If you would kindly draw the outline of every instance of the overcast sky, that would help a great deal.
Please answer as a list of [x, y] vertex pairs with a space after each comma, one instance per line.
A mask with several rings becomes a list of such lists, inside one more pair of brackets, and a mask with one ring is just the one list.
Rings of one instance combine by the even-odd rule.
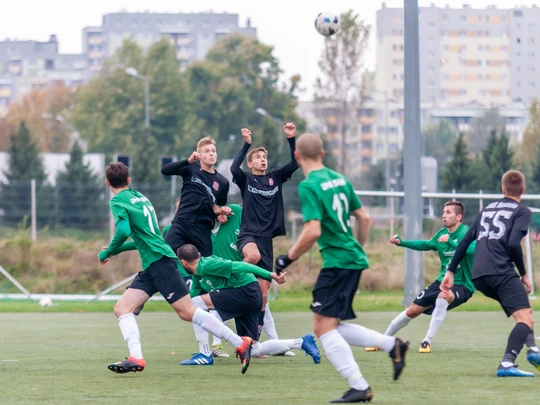
[[[314, 29], [313, 25], [316, 15], [322, 11], [340, 13], [352, 8], [369, 24], [375, 29], [376, 11], [381, 8], [382, 1], [356, 0], [311, 0], [307, 1], [291, 0], [256, 1], [252, 0], [199, 0], [195, 1], [147, 0], [86, 0], [81, 1], [65, 0], [38, 0], [12, 1], [4, 0], [0, 6], [0, 39], [11, 38], [47, 41], [50, 34], [57, 34], [61, 53], [80, 53], [82, 49], [82, 28], [86, 26], [101, 26], [103, 14], [124, 10], [130, 12], [142, 11], [167, 12], [202, 12], [207, 11], [235, 13], [239, 14], [241, 26], [245, 26], [247, 17], [251, 18], [252, 24], [258, 31], [258, 37], [262, 42], [274, 46], [274, 54], [279, 60], [286, 77], [299, 72], [302, 77], [302, 85], [308, 89], [300, 98], [310, 100], [312, 93], [312, 85], [319, 74], [318, 63], [324, 39]], [[508, 8], [517, 5], [532, 5], [535, 1], [519, 0], [479, 0], [457, 1], [419, 0], [420, 6], [428, 6], [432, 3], [441, 6], [448, 4], [455, 8], [461, 8], [463, 3], [474, 4], [474, 8], [483, 8], [488, 5], [496, 5], [500, 8]], [[373, 31], [371, 43], [365, 63], [369, 69], [375, 69], [375, 31]], [[402, 7], [403, 0], [386, 0], [387, 7]]]

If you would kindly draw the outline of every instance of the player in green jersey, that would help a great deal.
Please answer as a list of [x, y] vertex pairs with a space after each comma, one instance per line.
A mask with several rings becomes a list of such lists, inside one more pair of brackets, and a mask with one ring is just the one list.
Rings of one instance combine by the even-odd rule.
[[[468, 301], [473, 295], [475, 288], [471, 278], [475, 244], [474, 242], [468, 248], [466, 256], [455, 273], [455, 285], [447, 292], [441, 292], [440, 286], [448, 265], [459, 243], [470, 228], [462, 223], [464, 211], [463, 203], [456, 201], [449, 201], [444, 204], [442, 219], [444, 227], [437, 231], [435, 235], [429, 240], [402, 240], [399, 235], [395, 235], [390, 239], [390, 243], [402, 247], [420, 251], [437, 251], [441, 263], [439, 277], [421, 292], [410, 306], [396, 317], [387, 328], [385, 335], [393, 335], [408, 324], [412, 320], [423, 313], [432, 316], [428, 331], [419, 348], [419, 353], [430, 353], [432, 340], [440, 327], [448, 311]], [[367, 347], [365, 351], [375, 351], [379, 349]]]
[[[269, 281], [275, 280], [279, 284], [284, 283], [286, 272], [279, 275], [263, 269], [255, 265], [240, 261], [231, 261], [222, 259], [216, 256], [202, 257], [195, 246], [187, 244], [180, 247], [177, 252], [182, 264], [188, 273], [193, 274], [193, 283], [190, 292], [193, 304], [197, 307], [206, 310], [215, 309], [222, 320], [235, 319], [237, 333], [250, 337], [253, 341], [251, 355], [255, 356], [279, 354], [292, 349], [301, 349], [311, 356], [315, 364], [320, 363], [320, 354], [313, 336], [309, 334], [301, 338], [281, 340], [274, 339], [259, 343], [259, 316], [262, 303], [262, 292], [258, 282], [256, 276]], [[194, 323], [195, 334], [201, 351], [191, 358], [180, 363], [182, 365], [210, 365], [214, 363], [209, 346], [208, 333]], [[241, 370], [245, 372], [246, 367]]]
[[[323, 265], [314, 288], [311, 309], [314, 314], [314, 331], [324, 349], [329, 360], [343, 378], [348, 380], [351, 389], [331, 403], [363, 402], [372, 400], [373, 392], [362, 375], [349, 345], [358, 346], [374, 346], [381, 347], [388, 352], [393, 364], [394, 380], [398, 379], [405, 365], [405, 354], [408, 348], [408, 343], [398, 338], [387, 336], [356, 324], [348, 324], [341, 321], [356, 318], [352, 305], [359, 283], [362, 271], [368, 268], [368, 261], [362, 246], [366, 242], [369, 229], [369, 216], [356, 195], [350, 182], [346, 177], [325, 167], [322, 162], [324, 151], [320, 137], [310, 134], [303, 134], [297, 141], [295, 156], [306, 178], [299, 184], [299, 194], [304, 222], [304, 226], [300, 237], [286, 255], [279, 256], [275, 262], [276, 271], [280, 272], [305, 253], [317, 242], [322, 256]], [[350, 215], [356, 218], [356, 239], [352, 233]]]
[[235, 204], [230, 204], [231, 214], [228, 218], [227, 222], [221, 224], [216, 228], [212, 235], [212, 252], [214, 256], [217, 256], [223, 259], [234, 261], [243, 261], [242, 255], [237, 251], [237, 244], [242, 215], [242, 206]]
[[209, 332], [230, 342], [229, 337], [234, 336], [233, 340], [236, 344], [236, 353], [240, 357], [242, 364], [249, 363], [252, 339], [248, 337], [238, 337], [215, 317], [193, 305], [189, 296], [189, 291], [179, 272], [176, 255], [160, 234], [157, 219], [151, 202], [142, 194], [128, 187], [131, 181], [128, 168], [121, 163], [110, 163], [106, 169], [106, 184], [114, 195], [109, 204], [114, 216], [117, 230], [109, 246], [98, 255], [101, 264], [106, 264], [112, 256], [128, 249], [123, 244], [129, 236], [133, 239], [133, 243], [129, 243], [129, 249], [137, 248], [142, 262], [142, 269], [115, 305], [114, 313], [118, 319], [120, 329], [129, 349], [130, 356], [124, 360], [107, 366], [112, 372], [121, 373], [143, 371], [146, 364], [142, 354], [139, 329], [133, 311], [142, 306], [155, 292], [160, 292], [182, 320], [193, 322]]

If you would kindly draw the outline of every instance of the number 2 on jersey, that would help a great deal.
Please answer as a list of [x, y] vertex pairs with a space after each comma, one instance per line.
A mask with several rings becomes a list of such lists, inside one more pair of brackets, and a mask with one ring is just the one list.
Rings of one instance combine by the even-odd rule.
[[339, 221], [341, 225], [344, 232], [348, 232], [348, 226], [350, 226], [349, 213], [349, 206], [347, 197], [343, 192], [338, 194], [334, 194], [332, 208], [336, 213]]
[[[481, 217], [480, 224], [483, 229], [478, 235], [478, 240], [487, 237], [490, 239], [499, 239], [503, 237], [506, 231], [506, 227], [505, 223], [501, 221], [501, 217], [509, 220], [513, 213], [514, 212], [502, 210], [495, 212], [496, 211], [487, 212], [483, 212]], [[490, 229], [491, 225], [496, 228], [496, 232]], [[492, 219], [491, 224], [485, 220]]]
[[155, 232], [154, 223], [158, 224], [157, 223], [157, 219], [155, 213], [154, 207], [152, 206], [148, 206], [148, 207], [144, 204], [143, 209], [144, 216], [148, 218], [148, 222], [150, 230], [153, 233], [157, 233]]

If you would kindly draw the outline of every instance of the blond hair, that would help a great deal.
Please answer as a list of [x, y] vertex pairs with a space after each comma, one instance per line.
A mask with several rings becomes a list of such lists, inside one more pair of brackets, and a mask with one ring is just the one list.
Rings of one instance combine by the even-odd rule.
[[215, 141], [212, 137], [208, 136], [207, 136], [198, 141], [197, 146], [197, 151], [198, 151], [203, 147], [207, 145], [214, 145], [215, 147]]
[[266, 157], [268, 155], [267, 150], [263, 147], [259, 147], [249, 151], [247, 157], [247, 162], [251, 162], [254, 154], [261, 151], [265, 153]]

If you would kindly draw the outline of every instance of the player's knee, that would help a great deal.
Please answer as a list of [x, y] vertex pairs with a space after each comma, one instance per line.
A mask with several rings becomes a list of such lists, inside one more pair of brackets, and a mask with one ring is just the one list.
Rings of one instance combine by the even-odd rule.
[[406, 311], [406, 313], [407, 317], [411, 318], [415, 318], [419, 316], [423, 311], [420, 310], [420, 307], [416, 306], [417, 305], [413, 305], [409, 307], [408, 307]]
[[130, 311], [129, 308], [120, 301], [118, 301], [115, 306], [113, 312], [116, 317], [116, 318], [120, 318], [120, 317], [134, 311], [135, 309], [135, 308]]
[[445, 300], [450, 304], [454, 302], [455, 298], [455, 296], [452, 291], [449, 291], [445, 292], [440, 292], [437, 298], [441, 298]]
[[255, 250], [248, 250], [244, 252], [243, 253], [244, 257], [244, 261], [251, 264], [257, 264], [261, 260], [261, 256], [259, 251]]
[[185, 305], [179, 306], [174, 308], [177, 314], [182, 320], [186, 321], [191, 322], [193, 318], [193, 315], [196, 309], [196, 307], [190, 303], [190, 305]]

